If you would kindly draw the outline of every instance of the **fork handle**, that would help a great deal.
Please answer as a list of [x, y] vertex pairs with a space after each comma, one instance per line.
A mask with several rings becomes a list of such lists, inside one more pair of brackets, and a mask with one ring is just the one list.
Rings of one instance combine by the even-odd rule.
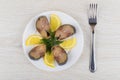
[[96, 67], [95, 58], [95, 53], [94, 40], [95, 39], [94, 36], [94, 31], [92, 31], [92, 42], [91, 47], [92, 49], [90, 55], [90, 59], [89, 68], [92, 73], [96, 71]]

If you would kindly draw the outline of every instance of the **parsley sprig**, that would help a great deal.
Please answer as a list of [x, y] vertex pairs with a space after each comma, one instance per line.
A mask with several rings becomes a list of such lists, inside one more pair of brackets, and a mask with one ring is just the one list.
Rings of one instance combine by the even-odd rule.
[[51, 53], [51, 48], [56, 45], [58, 45], [64, 41], [59, 41], [55, 36], [55, 32], [51, 32], [50, 30], [49, 35], [50, 33], [50, 38], [47, 39], [45, 38], [42, 39], [42, 43], [46, 45], [47, 52]]

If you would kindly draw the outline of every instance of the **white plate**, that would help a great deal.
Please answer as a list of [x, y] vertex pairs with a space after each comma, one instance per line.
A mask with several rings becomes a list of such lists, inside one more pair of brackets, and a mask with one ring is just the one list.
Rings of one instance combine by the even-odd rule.
[[[68, 68], [74, 64], [79, 58], [81, 54], [83, 47], [83, 42], [84, 44], [83, 39], [83, 34], [82, 30], [76, 20], [71, 17], [68, 15], [62, 12], [56, 11], [47, 11], [49, 12], [45, 12], [38, 15], [31, 19], [27, 25], [24, 32], [23, 37], [23, 45], [24, 53], [25, 55], [32, 64], [38, 68], [41, 69], [49, 71], [59, 71], [64, 70]], [[35, 27], [36, 19], [37, 21], [38, 17], [43, 16], [41, 15], [47, 16], [47, 17], [49, 21], [50, 15], [51, 14], [55, 14], [59, 16], [61, 20], [62, 24], [69, 24], [73, 25], [76, 29], [76, 33], [72, 36], [75, 37], [76, 37], [77, 41], [77, 44], [76, 45], [71, 51], [68, 55], [68, 59], [67, 63], [61, 66], [60, 66], [56, 64], [56, 67], [55, 68], [51, 68], [51, 67], [45, 65], [43, 61], [43, 58], [40, 59], [36, 61], [30, 59], [28, 55], [28, 53], [31, 49], [33, 47], [29, 47], [25, 45], [26, 40], [28, 37], [29, 36], [33, 34], [37, 34], [36, 33], [38, 34], [36, 29]]]

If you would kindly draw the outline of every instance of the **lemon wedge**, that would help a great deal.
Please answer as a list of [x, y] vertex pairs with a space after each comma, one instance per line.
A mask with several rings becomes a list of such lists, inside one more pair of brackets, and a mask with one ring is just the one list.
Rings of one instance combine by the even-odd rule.
[[26, 46], [38, 44], [40, 44], [42, 37], [39, 35], [32, 35], [28, 37], [26, 41]]
[[47, 53], [49, 52], [45, 53], [44, 59], [44, 63], [48, 66], [54, 68], [55, 66], [54, 61], [54, 57], [52, 53]]
[[65, 40], [59, 45], [65, 49], [69, 49], [73, 48], [76, 44], [76, 38], [73, 38]]
[[61, 21], [59, 17], [55, 14], [51, 14], [50, 17], [50, 23], [51, 31], [53, 32], [57, 30], [60, 26], [61, 25]]

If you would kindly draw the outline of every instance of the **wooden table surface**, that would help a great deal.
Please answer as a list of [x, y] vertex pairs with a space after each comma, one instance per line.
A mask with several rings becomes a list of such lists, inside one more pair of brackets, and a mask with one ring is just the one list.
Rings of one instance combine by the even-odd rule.
[[[120, 80], [120, 28], [120, 0], [0, 0], [0, 80]], [[36, 67], [32, 65], [24, 55], [22, 47], [22, 36], [26, 25], [30, 19], [36, 15], [46, 11], [52, 11], [50, 10], [55, 10], [64, 12], [70, 15], [76, 19], [79, 23], [84, 33], [84, 48], [81, 56], [75, 65], [74, 65], [70, 68], [64, 71], [56, 72], [48, 72], [41, 70], [37, 69]], [[90, 73], [88, 68], [89, 64], [90, 44], [90, 28], [88, 24], [87, 13], [88, 4], [93, 2], [97, 2], [99, 6], [98, 19], [98, 23], [95, 30], [96, 34], [96, 51], [97, 67], [97, 71], [94, 73]]]

